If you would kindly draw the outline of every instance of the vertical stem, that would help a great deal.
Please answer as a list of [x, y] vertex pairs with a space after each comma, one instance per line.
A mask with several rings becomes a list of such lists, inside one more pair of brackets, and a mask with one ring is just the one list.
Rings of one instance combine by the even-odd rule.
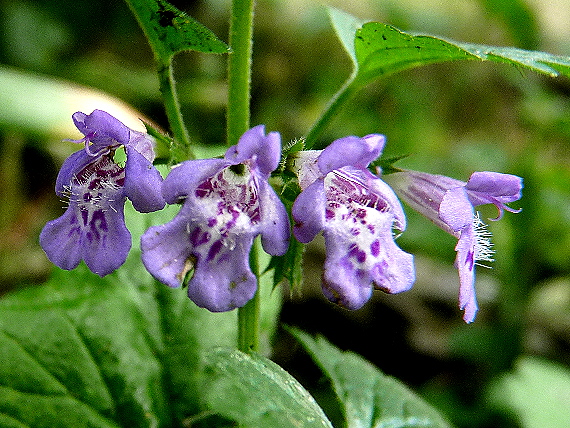
[[[241, 135], [248, 130], [250, 117], [250, 92], [252, 53], [253, 19], [253, 0], [232, 0], [232, 6], [229, 41], [233, 52], [229, 55], [228, 68], [228, 86], [227, 135], [227, 142], [229, 146], [237, 143]], [[260, 312], [259, 291], [244, 307], [238, 309], [238, 349], [247, 353], [257, 352], [259, 347], [259, 324]], [[250, 253], [250, 267], [259, 280], [258, 251], [257, 239], [255, 240]]]
[[259, 351], [260, 309], [259, 274], [258, 251], [259, 241], [257, 238], [253, 244], [250, 255], [250, 265], [253, 272], [258, 280], [258, 289], [252, 299], [243, 307], [238, 309], [238, 349], [243, 352], [250, 353]]
[[250, 111], [250, 94], [253, 23], [253, 0], [232, 0], [232, 12], [231, 16], [229, 42], [233, 52], [229, 54], [228, 67], [228, 85], [227, 132], [227, 141], [228, 145], [236, 144], [242, 134], [249, 129]]
[[173, 144], [171, 148], [171, 161], [175, 163], [194, 158], [190, 145], [189, 137], [185, 126], [183, 120], [175, 86], [173, 71], [172, 60], [167, 63], [169, 64], [158, 63], [158, 70], [160, 89], [163, 99], [167, 116], [174, 138]]

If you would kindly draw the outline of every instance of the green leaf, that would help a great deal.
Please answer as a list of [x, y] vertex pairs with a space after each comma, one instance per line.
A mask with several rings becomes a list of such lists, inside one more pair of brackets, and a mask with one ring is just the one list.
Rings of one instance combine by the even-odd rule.
[[8, 294], [0, 302], [0, 426], [6, 418], [6, 426], [55, 427], [91, 426], [96, 427], [150, 427], [165, 426], [202, 411], [199, 398], [203, 381], [203, 354], [213, 346], [233, 346], [236, 341], [236, 312], [214, 314], [196, 307], [187, 297], [185, 290], [169, 288], [155, 282], [142, 266], [138, 244], [140, 235], [150, 223], [159, 224], [170, 220], [177, 211], [176, 205], [159, 212], [142, 215], [126, 204], [127, 224], [133, 236], [134, 245], [125, 265], [113, 274], [100, 278], [92, 273], [82, 264], [71, 272], [56, 269], [48, 283]]
[[465, 60], [489, 61], [509, 64], [554, 76], [562, 75], [570, 76], [570, 57], [554, 55], [546, 53], [507, 47], [497, 47], [466, 43], [459, 43], [428, 35], [405, 33], [392, 26], [376, 22], [361, 23], [357, 18], [335, 9], [328, 9], [334, 29], [353, 62], [353, 70], [345, 83], [330, 101], [327, 108], [306, 135], [306, 149], [323, 148], [316, 144], [318, 138], [347, 101], [365, 85], [379, 78], [405, 70], [434, 63]]
[[570, 409], [568, 400], [570, 396], [570, 372], [567, 367], [535, 357], [523, 356], [516, 362], [514, 372], [501, 376], [490, 389], [488, 398], [491, 405], [515, 415], [523, 428], [554, 428], [570, 426]]
[[282, 283], [284, 280], [288, 282], [291, 290], [300, 290], [303, 282], [303, 275], [302, 264], [305, 245], [301, 243], [292, 237], [286, 254], [282, 256], [273, 256], [270, 263], [269, 268], [274, 268], [274, 281], [273, 286], [275, 287]]
[[330, 7], [328, 10], [330, 18], [336, 33], [353, 62], [355, 66], [358, 66], [355, 49], [354, 36], [357, 30], [363, 26], [365, 22], [337, 8]]
[[299, 340], [330, 379], [339, 401], [341, 403], [347, 426], [351, 428], [410, 427], [424, 427], [441, 428], [450, 426], [434, 409], [397, 380], [384, 374], [375, 367], [358, 355], [351, 352], [343, 352], [321, 337], [314, 338], [300, 330], [292, 329], [294, 336]]
[[126, 0], [137, 19], [148, 39], [152, 49], [160, 63], [169, 64], [172, 56], [178, 52], [192, 50], [207, 53], [226, 53], [230, 51], [227, 45], [216, 37], [213, 32], [186, 14], [164, 0]]
[[552, 76], [556, 76], [560, 73], [570, 76], [570, 58], [541, 52], [505, 47], [497, 47], [466, 43], [459, 43], [428, 35], [415, 35], [403, 32], [389, 25], [370, 21], [355, 32], [355, 49], [358, 66], [358, 79], [364, 83], [385, 75], [415, 67], [440, 62], [464, 60], [479, 60], [508, 63]]
[[249, 355], [236, 350], [218, 348], [209, 352], [206, 356], [208, 371], [207, 384], [203, 398], [211, 410], [227, 418], [237, 421], [241, 427], [263, 428], [332, 427], [322, 410], [307, 391], [290, 375], [280, 367], [268, 359], [258, 355]]

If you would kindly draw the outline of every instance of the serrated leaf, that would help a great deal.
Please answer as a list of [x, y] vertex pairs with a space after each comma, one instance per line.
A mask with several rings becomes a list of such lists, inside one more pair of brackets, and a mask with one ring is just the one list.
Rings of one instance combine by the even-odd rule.
[[56, 270], [48, 283], [8, 294], [0, 302], [0, 426], [57, 427], [152, 427], [178, 425], [183, 418], [201, 411], [199, 396], [203, 373], [203, 354], [212, 346], [231, 346], [236, 343], [236, 312], [213, 314], [196, 306], [187, 298], [185, 290], [169, 288], [155, 282], [142, 266], [138, 244], [140, 235], [150, 223], [159, 224], [170, 220], [177, 211], [176, 205], [159, 212], [142, 215], [127, 204], [125, 211], [128, 226], [133, 236], [134, 244], [125, 266], [103, 279], [92, 273], [82, 264], [71, 272]]
[[570, 76], [570, 57], [561, 56], [552, 54], [507, 47], [499, 47], [455, 42], [432, 36], [406, 33], [392, 26], [376, 22], [361, 23], [358, 19], [344, 12], [330, 8], [329, 13], [334, 28], [340, 40], [353, 62], [353, 69], [348, 79], [330, 101], [326, 109], [307, 134], [305, 146], [307, 150], [314, 148], [318, 137], [322, 133], [344, 104], [348, 100], [365, 85], [381, 77], [412, 68], [435, 63], [464, 60], [490, 61], [506, 63], [553, 76], [561, 75]]
[[204, 400], [211, 410], [227, 418], [237, 421], [240, 427], [265, 428], [332, 427], [322, 410], [307, 391], [290, 375], [275, 363], [259, 355], [249, 355], [236, 350], [217, 348], [206, 354], [206, 363], [208, 368], [207, 387], [204, 394]]
[[[58, 270], [51, 281], [43, 286], [27, 289], [4, 298], [0, 307], [0, 328], [3, 344], [10, 346], [10, 360], [4, 359], [1, 364], [3, 387], [0, 391], [0, 412], [33, 427], [59, 427], [76, 426], [82, 418], [96, 426], [115, 426], [117, 419], [131, 426], [151, 427], [166, 418], [166, 411], [161, 383], [161, 372], [151, 328], [143, 321], [148, 315], [141, 312], [150, 309], [132, 301], [128, 287], [121, 287], [110, 277], [103, 279], [96, 278], [82, 266], [74, 272], [72, 282], [68, 272]], [[19, 381], [5, 376], [12, 369], [23, 377]], [[27, 361], [19, 368], [12, 365], [18, 360]]]
[[295, 337], [299, 340], [330, 379], [343, 411], [348, 428], [378, 428], [390, 427], [407, 428], [416, 427], [449, 428], [450, 426], [437, 411], [397, 380], [384, 374], [370, 363], [358, 355], [351, 352], [343, 352], [321, 337], [315, 338], [299, 330], [291, 329]]
[[390, 25], [374, 22], [368, 22], [355, 32], [355, 49], [358, 69], [357, 78], [363, 82], [367, 82], [379, 77], [415, 67], [440, 62], [467, 60], [477, 60], [507, 63], [550, 75], [555, 77], [559, 74], [570, 75], [570, 58], [537, 51], [531, 51], [509, 47], [497, 47], [467, 43], [460, 43], [428, 35], [416, 35], [403, 32]]
[[182, 51], [192, 50], [207, 53], [229, 53], [229, 47], [219, 39], [213, 32], [191, 17], [164, 0], [126, 0], [146, 35], [153, 51], [162, 64], [168, 64], [173, 55]]

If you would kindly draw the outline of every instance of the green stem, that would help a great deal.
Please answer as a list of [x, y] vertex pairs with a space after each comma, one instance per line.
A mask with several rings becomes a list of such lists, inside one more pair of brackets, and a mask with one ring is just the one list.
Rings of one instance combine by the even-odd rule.
[[236, 144], [242, 134], [249, 129], [250, 111], [250, 94], [253, 23], [253, 0], [232, 0], [232, 14], [230, 24], [229, 42], [233, 52], [229, 54], [228, 67], [228, 86], [227, 129], [227, 142], [229, 146]]
[[175, 82], [173, 72], [172, 59], [167, 64], [159, 63], [158, 70], [160, 89], [163, 99], [168, 119], [174, 139], [171, 149], [171, 157], [172, 163], [177, 163], [189, 159], [195, 158], [192, 151], [188, 133], [184, 124], [178, 99], [175, 86]]
[[252, 247], [250, 255], [250, 267], [256, 276], [258, 284], [258, 289], [252, 299], [244, 306], [238, 309], [238, 349], [246, 353], [259, 352], [260, 312], [261, 309], [260, 304], [259, 277], [258, 246], [259, 240], [255, 240]]
[[311, 128], [305, 139], [305, 150], [316, 149], [320, 149], [325, 148], [319, 145], [315, 147], [318, 138], [323, 132], [333, 119], [339, 112], [341, 107], [356, 93], [359, 86], [358, 84], [354, 84], [355, 80], [355, 76], [351, 75], [340, 90], [335, 94], [324, 112]]
[[[232, 0], [232, 13], [230, 23], [230, 30], [229, 41], [233, 52], [229, 55], [228, 66], [228, 87], [227, 130], [227, 142], [228, 146], [236, 144], [242, 134], [249, 130], [250, 110], [250, 92], [252, 53], [253, 19], [254, 0]], [[238, 309], [238, 349], [247, 353], [257, 352], [259, 348], [259, 332], [260, 304], [259, 291], [244, 307]], [[258, 248], [257, 240], [255, 240], [250, 253], [250, 266], [259, 283]]]

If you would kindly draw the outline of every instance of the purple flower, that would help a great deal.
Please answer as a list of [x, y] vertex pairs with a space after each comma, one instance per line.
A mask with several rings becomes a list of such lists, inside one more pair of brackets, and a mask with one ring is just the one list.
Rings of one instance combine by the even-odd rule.
[[394, 243], [393, 228], [404, 231], [406, 224], [403, 209], [392, 189], [384, 182], [367, 170], [368, 164], [379, 156], [386, 141], [382, 135], [373, 134], [362, 138], [352, 136], [335, 140], [323, 151], [300, 152], [297, 160], [299, 181], [302, 189], [293, 206], [292, 213], [295, 221], [294, 235], [302, 243], [308, 243], [322, 230], [325, 238], [326, 254], [322, 286], [324, 294], [332, 301], [349, 309], [359, 309], [371, 296], [373, 286], [391, 294], [409, 290], [415, 280], [413, 256], [403, 251]]
[[[85, 137], [77, 142], [85, 143], [85, 148], [69, 156], [63, 164], [57, 178], [55, 191], [58, 196], [69, 201], [68, 208], [62, 216], [46, 224], [40, 235], [40, 244], [51, 261], [62, 269], [71, 270], [83, 259], [91, 271], [101, 276], [108, 275], [123, 264], [131, 246], [131, 236], [125, 225], [123, 209], [127, 196], [141, 213], [162, 209], [165, 203], [160, 191], [162, 178], [152, 164], [154, 159], [153, 140], [146, 134], [131, 129], [109, 114], [100, 110], [94, 110], [89, 116], [79, 111], [72, 115], [74, 123]], [[124, 168], [113, 160], [116, 149], [124, 145], [127, 158]]]
[[468, 323], [473, 321], [478, 309], [474, 284], [475, 280], [474, 266], [479, 261], [493, 261], [492, 257], [494, 252], [491, 248], [490, 234], [474, 209], [475, 205], [494, 204], [498, 210], [497, 221], [501, 218], [504, 210], [517, 213], [521, 211], [510, 208], [506, 204], [520, 199], [523, 185], [521, 177], [493, 172], [476, 172], [472, 174], [467, 183], [443, 176], [413, 171], [404, 171], [389, 175], [387, 179], [402, 199], [413, 208], [431, 220], [438, 226], [458, 239], [455, 249], [457, 253], [455, 264], [459, 272], [460, 281], [459, 302], [460, 309], [465, 310], [463, 319]]
[[264, 126], [260, 125], [249, 130], [240, 139], [237, 145], [229, 148], [223, 159], [212, 159], [187, 161], [175, 167], [164, 181], [163, 194], [168, 203], [184, 202], [181, 210], [172, 221], [164, 225], [149, 228], [141, 238], [142, 260], [147, 269], [155, 278], [171, 287], [181, 287], [187, 274], [194, 269], [194, 274], [188, 284], [188, 296], [199, 306], [214, 312], [228, 311], [246, 304], [256, 293], [257, 281], [249, 266], [249, 255], [253, 239], [261, 233], [263, 248], [271, 255], [283, 255], [287, 250], [290, 231], [289, 220], [284, 206], [268, 182], [269, 175], [278, 166], [281, 150], [280, 136], [275, 131], [265, 135]]

